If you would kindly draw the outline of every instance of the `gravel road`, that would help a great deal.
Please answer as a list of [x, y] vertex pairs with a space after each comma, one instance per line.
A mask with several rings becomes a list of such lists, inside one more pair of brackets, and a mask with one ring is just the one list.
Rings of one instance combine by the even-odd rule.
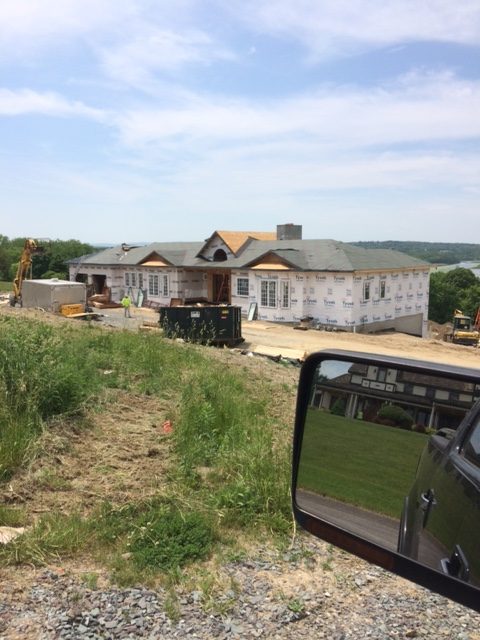
[[250, 557], [226, 562], [220, 570], [231, 586], [213, 596], [203, 591], [177, 589], [177, 602], [172, 606], [171, 595], [162, 589], [132, 588], [128, 589], [106, 588], [91, 589], [78, 577], [58, 569], [44, 569], [32, 574], [25, 586], [8, 588], [8, 583], [3, 585], [3, 599], [0, 605], [0, 636], [1, 640], [58, 639], [111, 639], [160, 638], [193, 639], [265, 638], [272, 639], [326, 638], [334, 640], [414, 638], [472, 640], [480, 639], [480, 619], [479, 615], [328, 546], [324, 543], [302, 535], [292, 550], [282, 553], [267, 548], [259, 549]]

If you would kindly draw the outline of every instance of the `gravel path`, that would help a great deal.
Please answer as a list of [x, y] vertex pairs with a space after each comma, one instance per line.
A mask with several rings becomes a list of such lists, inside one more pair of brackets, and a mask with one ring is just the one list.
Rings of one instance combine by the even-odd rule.
[[3, 584], [0, 606], [0, 636], [1, 640], [56, 639], [105, 639], [166, 638], [195, 639], [263, 638], [274, 639], [325, 638], [333, 640], [413, 638], [475, 640], [480, 639], [480, 616], [473, 612], [336, 550], [321, 542], [301, 536], [294, 550], [284, 554], [268, 549], [261, 549], [250, 558], [227, 562], [220, 570], [232, 586], [213, 597], [203, 591], [177, 589], [177, 602], [172, 609], [171, 595], [162, 589], [131, 588], [127, 589], [109, 588], [91, 589], [76, 575], [49, 568], [39, 571], [22, 587]]

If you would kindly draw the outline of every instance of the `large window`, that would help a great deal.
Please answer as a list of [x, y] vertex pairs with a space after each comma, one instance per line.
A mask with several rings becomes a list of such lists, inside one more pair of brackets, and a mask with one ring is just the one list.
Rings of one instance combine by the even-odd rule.
[[267, 307], [276, 308], [277, 304], [277, 281], [261, 281], [261, 295], [260, 306]]
[[159, 276], [157, 275], [149, 274], [148, 282], [149, 284], [148, 291], [149, 295], [154, 296], [158, 296], [159, 294]]
[[125, 272], [124, 276], [125, 286], [128, 287], [136, 287], [137, 285], [137, 274], [134, 272]]
[[370, 300], [370, 281], [365, 281], [363, 287], [363, 300], [366, 301]]
[[162, 275], [162, 293], [163, 297], [168, 297], [169, 295], [169, 280], [168, 275]]
[[144, 280], [143, 273], [139, 273], [138, 276], [138, 285], [140, 289], [143, 289], [144, 285]]
[[248, 297], [249, 291], [249, 278], [239, 277], [237, 279], [237, 296], [244, 297]]
[[290, 307], [290, 282], [285, 280], [281, 280], [281, 308], [286, 309]]
[[379, 292], [381, 300], [382, 299], [384, 299], [386, 295], [386, 281], [384, 280], [380, 280], [380, 287]]

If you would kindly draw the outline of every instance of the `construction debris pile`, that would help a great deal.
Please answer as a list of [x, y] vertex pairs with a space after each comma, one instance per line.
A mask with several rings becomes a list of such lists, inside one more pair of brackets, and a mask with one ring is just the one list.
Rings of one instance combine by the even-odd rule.
[[101, 294], [96, 293], [88, 297], [87, 302], [89, 307], [101, 309], [116, 308], [120, 308], [122, 305], [118, 303], [111, 300], [111, 290], [108, 288], [106, 286]]

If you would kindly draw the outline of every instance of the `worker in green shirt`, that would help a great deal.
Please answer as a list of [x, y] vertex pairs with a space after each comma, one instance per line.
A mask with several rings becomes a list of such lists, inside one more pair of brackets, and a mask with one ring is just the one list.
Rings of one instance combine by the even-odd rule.
[[131, 300], [128, 294], [125, 294], [121, 301], [121, 303], [124, 309], [124, 316], [130, 318], [131, 318], [130, 305], [131, 307]]

